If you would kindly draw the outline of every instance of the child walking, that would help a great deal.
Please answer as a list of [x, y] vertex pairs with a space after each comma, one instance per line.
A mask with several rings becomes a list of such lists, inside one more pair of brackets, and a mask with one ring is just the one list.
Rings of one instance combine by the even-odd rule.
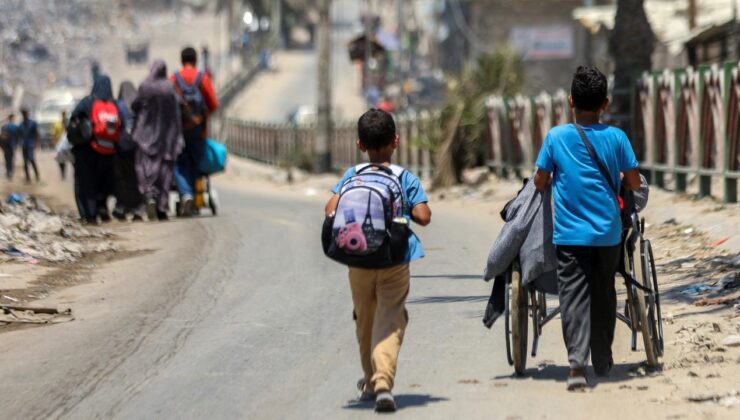
[[353, 302], [357, 337], [364, 376], [358, 382], [358, 399], [362, 401], [375, 401], [375, 410], [381, 412], [393, 412], [397, 408], [392, 393], [397, 367], [397, 360], [408, 319], [405, 303], [409, 290], [410, 275], [409, 263], [425, 256], [419, 238], [408, 228], [410, 219], [422, 226], [430, 224], [431, 214], [427, 197], [418, 177], [390, 161], [400, 142], [392, 116], [384, 111], [371, 109], [359, 119], [357, 148], [368, 154], [369, 163], [350, 168], [332, 190], [334, 194], [325, 206], [326, 221], [323, 239], [327, 255], [349, 266], [349, 280]]

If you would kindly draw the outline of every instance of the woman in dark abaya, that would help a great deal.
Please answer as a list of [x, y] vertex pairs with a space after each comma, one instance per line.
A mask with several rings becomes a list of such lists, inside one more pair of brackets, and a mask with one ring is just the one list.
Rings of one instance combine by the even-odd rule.
[[122, 221], [126, 220], [129, 214], [133, 214], [133, 220], [142, 220], [143, 212], [142, 208], [143, 200], [138, 188], [137, 176], [135, 170], [135, 163], [136, 145], [132, 138], [132, 134], [135, 121], [135, 115], [132, 110], [133, 103], [137, 95], [137, 91], [133, 83], [129, 81], [125, 81], [120, 85], [117, 103], [119, 107], [124, 113], [121, 118], [124, 125], [122, 131], [114, 164], [115, 176], [115, 188], [116, 206], [113, 212], [113, 216]]
[[167, 69], [164, 61], [158, 60], [153, 63], [149, 77], [140, 85], [137, 97], [131, 107], [137, 118], [132, 137], [137, 145], [135, 167], [140, 191], [144, 198], [149, 219], [167, 220], [169, 193], [172, 183], [176, 158], [184, 146], [181, 123], [180, 106], [174, 85], [167, 77]]
[[[110, 220], [110, 216], [106, 201], [107, 197], [113, 194], [114, 184], [114, 172], [113, 167], [114, 153], [100, 153], [101, 143], [94, 137], [91, 141], [73, 147], [72, 152], [74, 157], [75, 177], [75, 192], [81, 219], [86, 223], [97, 223], [98, 216], [104, 221]], [[81, 100], [75, 108], [70, 119], [91, 121], [93, 104], [97, 102], [115, 103], [110, 78], [104, 75], [100, 75], [95, 80], [91, 94]], [[118, 106], [119, 116], [125, 113]]]

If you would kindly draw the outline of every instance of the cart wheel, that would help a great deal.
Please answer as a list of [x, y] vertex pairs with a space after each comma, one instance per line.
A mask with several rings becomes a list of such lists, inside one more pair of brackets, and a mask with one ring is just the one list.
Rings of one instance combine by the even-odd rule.
[[511, 329], [512, 353], [515, 371], [517, 375], [523, 375], [526, 368], [528, 325], [528, 303], [529, 295], [526, 288], [522, 284], [520, 267], [517, 260], [512, 264], [511, 277], [511, 294], [510, 298], [511, 310]]
[[216, 190], [209, 187], [209, 206], [211, 210], [213, 216], [216, 216], [218, 213], [219, 203], [218, 194]]
[[[638, 288], [633, 288], [633, 292], [636, 298], [636, 310], [642, 335], [648, 366], [659, 366], [659, 347], [657, 339], [657, 331], [655, 315], [655, 308], [652, 295]], [[653, 287], [649, 272], [648, 259], [645, 250], [645, 246], [641, 243], [640, 256], [640, 266], [636, 273], [640, 276], [640, 283], [651, 291]]]
[[658, 280], [651, 242], [647, 240], [645, 246], [647, 253], [647, 266], [649, 269], [648, 273], [651, 277], [654, 295], [654, 300], [656, 321], [657, 343], [658, 355], [662, 357], [664, 349], [664, 343], [663, 324], [660, 300], [660, 295], [658, 285]]
[[504, 315], [505, 335], [505, 339], [507, 359], [509, 365], [512, 366], [514, 363], [512, 356], [511, 339], [511, 319], [510, 300], [511, 274], [511, 267], [505, 274], [505, 278], [506, 284], [504, 289], [505, 291], [504, 301], [505, 305]]

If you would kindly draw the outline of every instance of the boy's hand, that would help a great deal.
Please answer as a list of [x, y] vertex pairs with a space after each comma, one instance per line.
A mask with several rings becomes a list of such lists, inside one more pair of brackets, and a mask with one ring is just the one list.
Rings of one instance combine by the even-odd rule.
[[327, 217], [331, 217], [335, 213], [339, 198], [339, 194], [334, 194], [329, 200], [326, 204], [325, 209], [325, 216]]
[[535, 176], [534, 181], [535, 187], [540, 191], [544, 191], [551, 182], [551, 174], [548, 172], [541, 169], [538, 169]]
[[430, 224], [431, 220], [431, 210], [427, 203], [420, 203], [413, 207], [411, 211], [411, 217], [413, 221], [422, 226], [426, 226]]

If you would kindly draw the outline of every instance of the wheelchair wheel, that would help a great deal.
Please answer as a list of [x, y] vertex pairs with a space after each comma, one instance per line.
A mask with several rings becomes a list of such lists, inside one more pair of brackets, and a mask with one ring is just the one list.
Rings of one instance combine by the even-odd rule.
[[504, 313], [505, 335], [505, 339], [507, 359], [508, 363], [511, 367], [514, 363], [512, 356], [511, 339], [511, 324], [510, 317], [511, 319], [510, 300], [510, 291], [511, 269], [505, 274], [506, 280], [506, 284], [504, 289], [505, 293], [504, 300], [505, 306]]
[[649, 271], [652, 281], [654, 296], [654, 300], [657, 329], [656, 328], [658, 343], [659, 356], [663, 357], [664, 347], [664, 341], [663, 324], [660, 300], [660, 295], [658, 285], [658, 279], [652, 247], [650, 241], [646, 241], [647, 261], [649, 264]]
[[511, 287], [510, 299], [511, 319], [511, 332], [512, 356], [514, 368], [517, 375], [523, 375], [526, 369], [527, 350], [528, 328], [529, 319], [528, 310], [529, 292], [522, 284], [521, 271], [517, 260], [512, 264], [510, 288]]
[[[633, 291], [636, 296], [636, 310], [642, 335], [648, 366], [658, 366], [660, 354], [659, 334], [657, 325], [656, 314], [655, 295], [634, 287]], [[640, 252], [640, 266], [637, 272], [640, 278], [638, 280], [642, 286], [654, 292], [650, 262], [646, 250], [649, 246], [649, 242], [642, 242]]]

